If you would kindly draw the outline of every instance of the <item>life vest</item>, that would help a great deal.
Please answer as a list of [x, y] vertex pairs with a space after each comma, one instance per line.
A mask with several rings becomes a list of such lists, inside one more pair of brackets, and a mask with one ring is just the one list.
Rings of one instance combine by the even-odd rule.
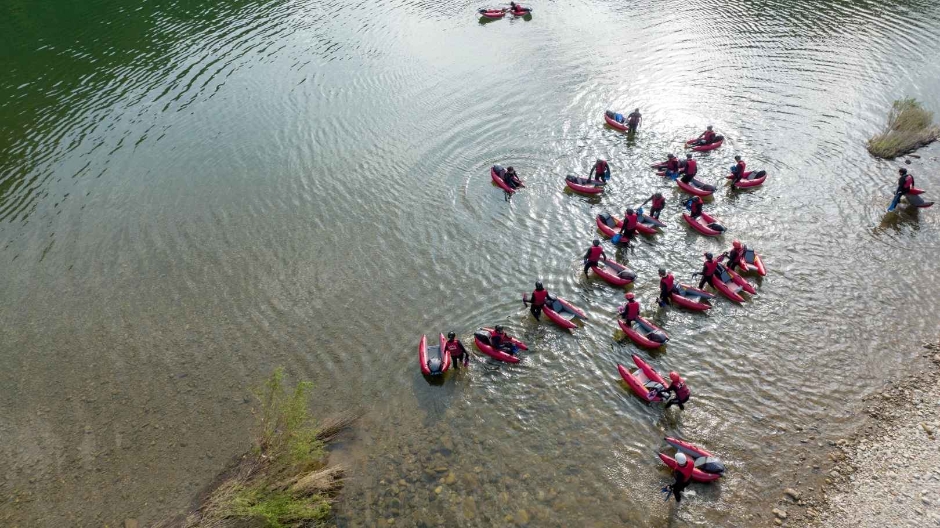
[[697, 216], [702, 214], [704, 202], [692, 202], [691, 205], [690, 211], [693, 217]]
[[716, 133], [715, 132], [710, 130], [706, 130], [702, 139], [707, 144], [714, 142], [714, 137], [715, 139]]
[[666, 203], [665, 197], [655, 198], [655, 196], [652, 200], [652, 209], [661, 209], [665, 207]]
[[677, 398], [679, 402], [684, 402], [688, 400], [691, 395], [691, 391], [683, 380], [678, 383], [674, 383], [675, 387]]
[[603, 253], [603, 248], [600, 246], [592, 246], [589, 250], [588, 260], [592, 262], [597, 262], [600, 258], [602, 251]]
[[532, 293], [532, 304], [536, 306], [542, 306], [545, 302], [548, 295], [548, 290], [544, 289], [540, 291], [535, 289]]
[[638, 221], [638, 217], [635, 213], [632, 215], [626, 215], [624, 221], [624, 229], [629, 230], [636, 229]]
[[909, 192], [913, 188], [914, 184], [914, 180], [912, 175], [906, 174], [899, 179], [899, 188], [901, 192], [905, 194]]
[[666, 276], [661, 278], [661, 287], [665, 288], [665, 292], [672, 292], [674, 285], [674, 276], [671, 274], [667, 274]]
[[636, 319], [639, 315], [640, 306], [638, 302], [628, 302], [626, 306], [625, 315], [626, 313], [626, 319], [631, 321]]
[[686, 165], [686, 175], [693, 176], [697, 174], [697, 162], [693, 159], [688, 159]]
[[673, 158], [666, 160], [666, 170], [669, 171], [678, 171], [679, 167], [679, 163], [677, 159]]
[[455, 357], [461, 354], [461, 348], [459, 343], [456, 339], [452, 341], [445, 341], [445, 347], [446, 351], [451, 354], [452, 357]]
[[746, 165], [745, 161], [742, 160], [737, 162], [736, 167], [737, 165], [737, 171], [736, 175], [740, 177], [744, 177]]
[[685, 465], [683, 466], [676, 465], [676, 471], [682, 475], [683, 482], [687, 482], [691, 479], [694, 469], [694, 462], [691, 457], [687, 456], [687, 460]]
[[745, 252], [746, 248], [742, 247], [740, 251], [736, 249], [731, 249], [728, 253], [728, 260], [729, 264], [732, 263], [736, 263], [741, 260]]
[[628, 124], [635, 125], [638, 123], [641, 116], [640, 114], [636, 112], [632, 112], [632, 113], [628, 115]]
[[606, 173], [608, 166], [607, 162], [603, 160], [598, 160], [595, 165], [595, 170], [596, 174], [602, 176]]
[[707, 277], [713, 276], [717, 270], [719, 263], [715, 260], [707, 261], [704, 263], [703, 274]]

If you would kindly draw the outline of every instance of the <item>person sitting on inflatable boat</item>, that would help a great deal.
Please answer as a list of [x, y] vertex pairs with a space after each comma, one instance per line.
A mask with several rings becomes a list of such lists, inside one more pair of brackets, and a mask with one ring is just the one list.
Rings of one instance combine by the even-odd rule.
[[657, 219], [659, 219], [661, 211], [663, 210], [666, 204], [666, 201], [662, 194], [656, 191], [651, 197], [646, 200], [640, 205], [641, 207], [647, 203], [652, 201], [650, 213], [650, 217]]
[[671, 153], [667, 155], [667, 160], [665, 163], [665, 176], [675, 181], [678, 177], [680, 167], [679, 162], [675, 155]]
[[521, 5], [514, 2], [510, 2], [511, 11], [514, 13], [528, 12], [532, 10], [528, 9], [530, 8], [526, 8]]
[[466, 367], [469, 363], [469, 355], [466, 349], [459, 339], [456, 338], [456, 334], [453, 332], [449, 332], [447, 336], [448, 340], [445, 343], [445, 350], [450, 353], [454, 366], [459, 369], [461, 363]]
[[700, 217], [703, 211], [703, 207], [704, 203], [700, 196], [695, 196], [685, 202], [685, 207], [690, 211], [690, 215], [692, 218], [696, 218]]
[[668, 399], [665, 408], [668, 408], [673, 405], [678, 405], [680, 410], [684, 410], [684, 405], [689, 399], [691, 395], [691, 391], [687, 386], [684, 379], [680, 377], [678, 373], [673, 371], [668, 374], [671, 381], [669, 387], [657, 391], [660, 397], [665, 401], [671, 392], [675, 392], [675, 397]]
[[513, 189], [519, 188], [523, 184], [512, 166], [508, 166], [503, 176], [503, 180], [506, 185]]
[[602, 158], [598, 158], [595, 163], [590, 172], [588, 178], [589, 180], [593, 176], [596, 181], [601, 182], [606, 182], [610, 177], [610, 170], [608, 162]]
[[504, 331], [502, 325], [496, 325], [494, 329], [490, 334], [490, 339], [491, 345], [495, 350], [499, 350], [507, 353], [511, 355], [515, 355], [519, 348], [514, 344], [508, 335]]
[[587, 251], [584, 257], [584, 273], [586, 277], [590, 268], [598, 265], [599, 259], [603, 258], [607, 260], [607, 256], [600, 244], [600, 239], [595, 239], [592, 246]]
[[635, 296], [632, 292], [628, 292], [624, 295], [628, 302], [626, 305], [622, 305], [618, 309], [620, 316], [625, 322], [627, 326], [632, 326], [632, 323], [636, 320], [639, 315], [640, 309], [640, 304], [635, 300]]
[[673, 473], [675, 481], [672, 485], [663, 488], [663, 491], [673, 493], [677, 503], [681, 502], [681, 493], [687, 486], [691, 482], [692, 474], [694, 470], [694, 463], [683, 453], [680, 452], [676, 454], [675, 459], [677, 466]]
[[663, 268], [659, 268], [658, 273], [660, 277], [660, 294], [658, 304], [663, 307], [670, 303], [671, 294], [675, 288], [675, 279], [673, 275], [669, 273]]
[[697, 288], [702, 289], [706, 283], [714, 286], [714, 276], [718, 269], [719, 263], [718, 261], [714, 260], [712, 253], [709, 252], [704, 254], [705, 260], [702, 271], [700, 272], [693, 273], [693, 277], [700, 275], [703, 276]]
[[742, 178], [743, 180], [746, 170], [746, 164], [739, 154], [734, 156], [736, 164], [731, 166], [730, 170], [733, 176], [732, 180], [732, 184], [737, 184]]
[[705, 132], [700, 135], [692, 145], [697, 146], [708, 145], [714, 142], [717, 134], [713, 130], [713, 125], [708, 125]]
[[637, 108], [627, 116], [627, 122], [628, 128], [630, 133], [635, 133], [642, 119], [642, 116], [639, 111], [639, 108]]
[[719, 262], [726, 258], [728, 259], [726, 267], [730, 270], [734, 271], [736, 267], [740, 266], [740, 262], [748, 248], [738, 240], [734, 240], [732, 249], [721, 254], [718, 259]]
[[904, 195], [909, 193], [914, 186], [914, 179], [912, 175], [908, 173], [907, 169], [901, 167], [898, 172], [900, 177], [899, 177], [897, 189], [895, 195]]
[[523, 300], [524, 303], [530, 306], [530, 311], [536, 320], [540, 320], [540, 316], [542, 309], [546, 302], [553, 302], [556, 300], [549, 295], [548, 291], [544, 288], [541, 281], [537, 281], [535, 284], [535, 289], [532, 293], [531, 300]]
[[693, 159], [692, 154], [687, 154], [683, 176], [680, 178], [683, 183], [689, 183], [693, 180], [697, 173], [697, 162]]

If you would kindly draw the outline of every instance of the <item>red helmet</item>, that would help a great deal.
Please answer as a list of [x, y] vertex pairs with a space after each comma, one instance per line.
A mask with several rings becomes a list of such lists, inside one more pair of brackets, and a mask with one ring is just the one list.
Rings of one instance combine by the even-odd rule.
[[733, 247], [736, 249], [740, 249], [742, 245], [740, 241], [738, 240], [734, 240], [733, 243]]
[[682, 379], [677, 372], [673, 371], [672, 371], [670, 372], [669, 373], [669, 378], [674, 382], [678, 382], [682, 381]]
[[635, 296], [632, 292], [628, 292], [625, 294], [625, 298], [629, 300], [633, 300], [635, 297]]

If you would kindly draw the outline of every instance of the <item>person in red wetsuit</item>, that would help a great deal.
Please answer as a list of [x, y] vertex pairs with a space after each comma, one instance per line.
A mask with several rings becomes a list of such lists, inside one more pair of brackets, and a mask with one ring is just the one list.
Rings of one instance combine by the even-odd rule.
[[677, 179], [680, 167], [679, 162], [675, 155], [671, 153], [667, 155], [667, 160], [665, 163], [665, 176], [673, 180]]
[[635, 295], [631, 292], [629, 292], [624, 295], [627, 300], [627, 304], [622, 306], [618, 309], [620, 316], [625, 322], [627, 326], [632, 326], [633, 321], [635, 321], [639, 315], [640, 309], [640, 304], [635, 299]]
[[700, 196], [694, 196], [694, 197], [686, 201], [685, 206], [689, 209], [691, 218], [696, 218], [700, 217], [703, 211], [704, 202], [702, 200]]
[[620, 231], [621, 239], [626, 239], [626, 246], [630, 248], [630, 243], [634, 238], [636, 233], [639, 217], [637, 213], [632, 208], [628, 208], [625, 212], [625, 215], [622, 226]]
[[710, 144], [714, 142], [717, 134], [713, 130], [713, 125], [708, 125], [705, 132], [700, 135], [693, 144], [696, 145], [706, 145]]
[[727, 268], [734, 271], [734, 269], [740, 265], [740, 260], [743, 259], [747, 247], [738, 240], [734, 240], [732, 249], [723, 253], [718, 260], [720, 263], [724, 258], [728, 258]]
[[630, 133], [635, 133], [642, 120], [642, 116], [639, 111], [639, 108], [637, 108], [627, 116], [627, 122], [628, 128]]
[[447, 336], [448, 339], [445, 343], [445, 348], [447, 352], [449, 352], [455, 367], [459, 369], [461, 363], [466, 367], [469, 363], [469, 355], [466, 349], [459, 339], [456, 338], [456, 334], [453, 332], [449, 332]]
[[706, 283], [714, 286], [714, 276], [717, 271], [719, 264], [719, 262], [715, 260], [712, 253], [709, 252], [704, 254], [705, 260], [702, 271], [694, 273], [693, 277], [700, 275], [703, 276], [699, 284], [699, 289], [703, 288]]
[[656, 219], [659, 219], [661, 212], [664, 208], [666, 204], [666, 200], [660, 192], [655, 193], [641, 204], [641, 207], [647, 203], [652, 202], [649, 216]]
[[530, 307], [530, 311], [536, 320], [540, 320], [540, 316], [542, 309], [546, 302], [553, 302], [555, 299], [549, 295], [548, 291], [543, 286], [542, 281], [535, 282], [535, 289], [532, 293], [530, 300], [524, 300], [524, 303]]
[[897, 189], [895, 194], [903, 195], [908, 194], [914, 186], [914, 179], [912, 175], [908, 173], [907, 169], [901, 167], [898, 172], [899, 172], [899, 177]]
[[673, 391], [676, 396], [667, 401], [665, 408], [668, 408], [673, 405], [678, 405], [680, 410], [684, 410], [684, 405], [689, 399], [691, 395], [691, 391], [687, 386], [684, 379], [681, 378], [678, 373], [673, 371], [668, 374], [671, 381], [669, 387], [658, 391], [660, 397], [665, 398]]
[[697, 174], [697, 161], [693, 159], [692, 154], [687, 154], [686, 157], [685, 168], [685, 172], [681, 179], [682, 183], [690, 183], [694, 178]]
[[584, 257], [584, 273], [586, 277], [588, 275], [588, 271], [591, 267], [596, 266], [601, 258], [607, 259], [607, 256], [600, 244], [600, 240], [595, 239], [591, 247], [587, 251]]
[[606, 181], [609, 177], [609, 165], [607, 161], [601, 158], [598, 158], [595, 163], [590, 172], [588, 178], [589, 180], [593, 176], [596, 181]]
[[734, 156], [736, 164], [730, 169], [733, 176], [732, 180], [732, 184], [736, 183], [742, 179], [743, 179], [746, 171], [746, 164], [739, 154]]
[[673, 275], [667, 272], [667, 270], [663, 268], [659, 268], [658, 273], [660, 277], [660, 294], [658, 302], [660, 306], [665, 306], [670, 303], [671, 295], [675, 287], [675, 279]]
[[681, 502], [681, 493], [687, 486], [691, 482], [692, 474], [694, 470], [694, 463], [683, 453], [680, 452], [676, 454], [675, 459], [677, 466], [673, 473], [675, 480], [673, 484], [664, 488], [664, 491], [668, 491], [674, 494], [677, 503]]

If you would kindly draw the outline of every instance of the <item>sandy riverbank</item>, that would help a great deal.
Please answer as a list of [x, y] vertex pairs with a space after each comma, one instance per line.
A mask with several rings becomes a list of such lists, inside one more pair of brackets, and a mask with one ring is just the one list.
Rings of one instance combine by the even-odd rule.
[[924, 344], [924, 371], [916, 375], [897, 380], [881, 392], [866, 398], [864, 414], [860, 414], [860, 428], [854, 435], [833, 443], [829, 456], [832, 463], [822, 488], [788, 488], [771, 512], [776, 525], [836, 528], [915, 527], [940, 526], [940, 344]]

